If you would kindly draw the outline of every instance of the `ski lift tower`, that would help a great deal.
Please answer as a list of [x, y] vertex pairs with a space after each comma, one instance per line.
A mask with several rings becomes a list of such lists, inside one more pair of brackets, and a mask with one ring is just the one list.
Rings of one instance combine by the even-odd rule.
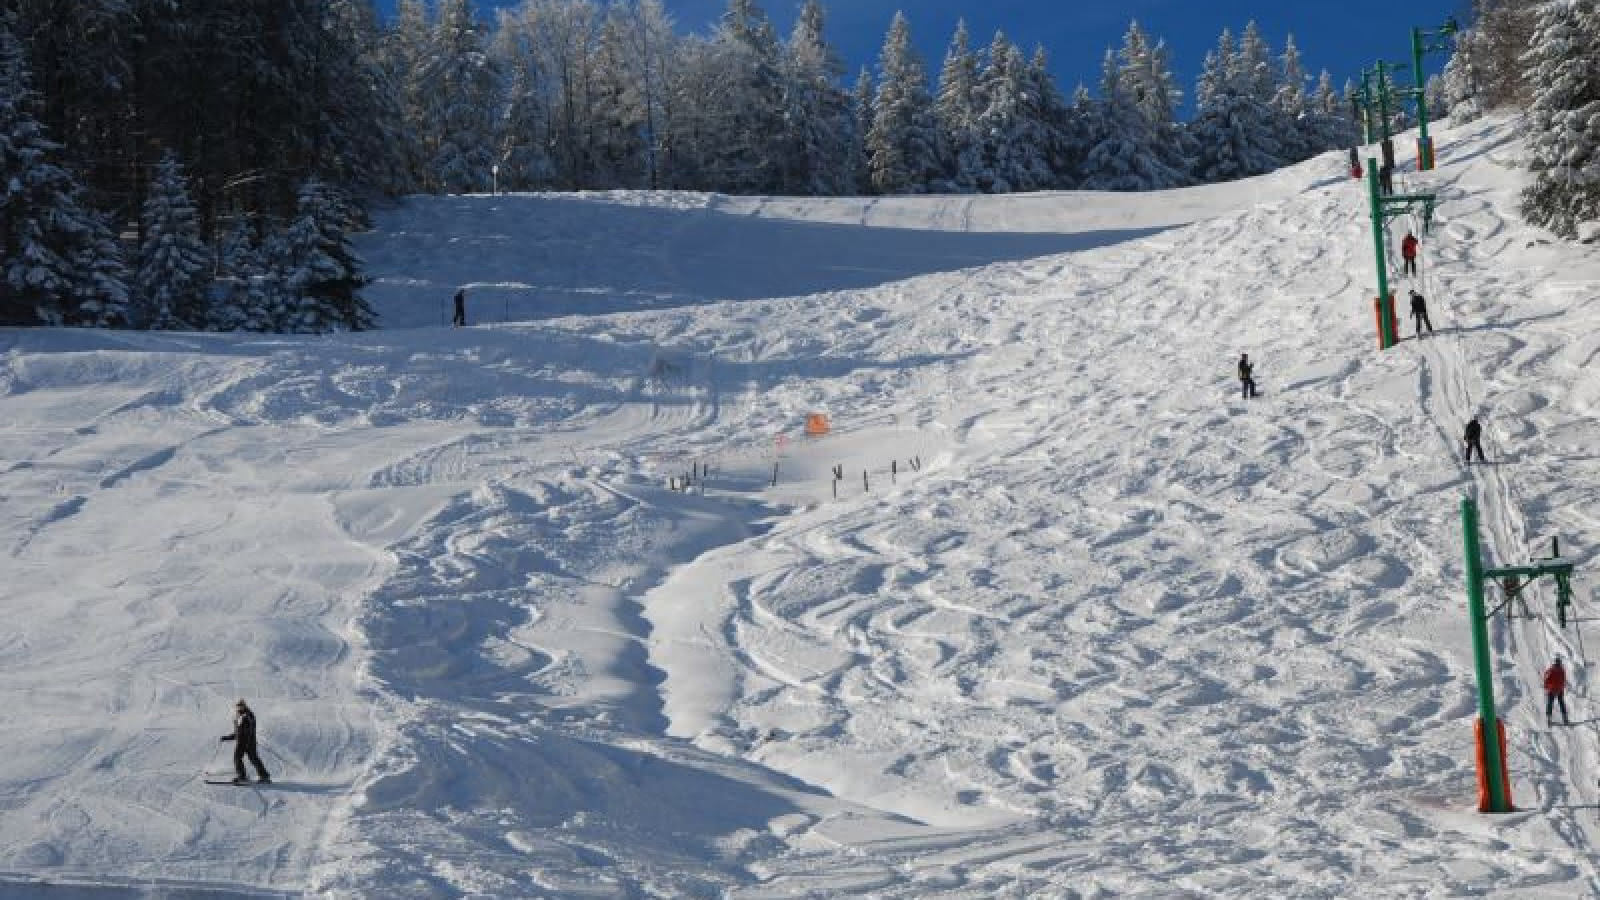
[[[1571, 578], [1573, 564], [1560, 561], [1559, 542], [1552, 540], [1552, 557], [1532, 560], [1528, 565], [1484, 569], [1478, 537], [1478, 517], [1476, 501], [1466, 496], [1461, 502], [1468, 600], [1480, 716], [1475, 729], [1479, 787], [1479, 811], [1487, 813], [1515, 812], [1509, 785], [1504, 725], [1496, 716], [1487, 621], [1497, 610], [1508, 606], [1529, 584], [1543, 577], [1553, 578], [1557, 588], [1557, 611], [1560, 624], [1564, 629], [1568, 621], [1567, 611], [1572, 604]], [[1484, 584], [1497, 578], [1505, 593], [1506, 601], [1494, 610], [1486, 610]]]
[[1398, 342], [1398, 326], [1393, 293], [1389, 285], [1387, 266], [1386, 222], [1395, 217], [1420, 210], [1424, 234], [1430, 229], [1437, 196], [1432, 193], [1408, 194], [1385, 194], [1382, 190], [1378, 160], [1369, 157], [1367, 174], [1375, 255], [1378, 293], [1374, 303], [1375, 312], [1378, 322], [1378, 337], [1380, 350], [1387, 350]]
[[1448, 40], [1458, 33], [1459, 27], [1453, 17], [1435, 29], [1412, 28], [1412, 65], [1415, 87], [1410, 91], [1404, 92], [1413, 94], [1416, 103], [1419, 132], [1417, 151], [1417, 165], [1419, 171], [1433, 170], [1435, 164], [1434, 146], [1428, 132], [1429, 118], [1426, 103], [1426, 87], [1423, 63], [1423, 56], [1427, 53], [1447, 51], [1451, 46]]

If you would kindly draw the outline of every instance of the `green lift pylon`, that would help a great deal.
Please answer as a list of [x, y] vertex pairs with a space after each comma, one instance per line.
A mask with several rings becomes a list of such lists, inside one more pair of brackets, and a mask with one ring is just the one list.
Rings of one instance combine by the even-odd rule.
[[1376, 158], [1369, 158], [1367, 173], [1378, 288], [1375, 310], [1378, 321], [1378, 334], [1380, 350], [1386, 350], [1398, 343], [1398, 332], [1393, 295], [1389, 285], [1386, 260], [1385, 224], [1390, 219], [1421, 207], [1424, 234], [1430, 227], [1436, 199], [1435, 194], [1385, 195], [1381, 188], [1379, 164]]
[[1478, 537], [1478, 520], [1476, 502], [1467, 496], [1461, 503], [1469, 610], [1479, 711], [1476, 733], [1478, 773], [1480, 788], [1480, 812], [1505, 813], [1513, 811], [1507, 773], [1503, 728], [1496, 715], [1486, 609], [1483, 588], [1484, 577]]
[[[1458, 32], [1459, 28], [1454, 18], [1449, 18], [1445, 24], [1434, 29], [1412, 28], [1412, 46], [1414, 81], [1415, 86], [1412, 92], [1416, 102], [1419, 131], [1417, 158], [1419, 171], [1432, 170], [1435, 165], [1434, 147], [1428, 132], [1429, 118], [1426, 102], [1426, 85], [1423, 64], [1423, 57], [1425, 53], [1449, 50], [1450, 46], [1445, 40]], [[1435, 43], [1427, 43], [1427, 39], [1435, 39]]]
[[1557, 587], [1557, 613], [1562, 628], [1568, 624], [1567, 613], [1572, 604], [1571, 577], [1574, 564], [1559, 561], [1559, 541], [1552, 541], [1552, 557], [1533, 561], [1526, 565], [1484, 569], [1478, 537], [1478, 515], [1475, 500], [1465, 496], [1461, 503], [1468, 599], [1479, 710], [1476, 734], [1480, 791], [1480, 812], [1514, 812], [1507, 773], [1504, 727], [1497, 717], [1493, 689], [1493, 676], [1487, 622], [1496, 610], [1486, 609], [1484, 585], [1487, 581], [1498, 579], [1506, 592], [1506, 605], [1531, 582], [1543, 577], [1553, 577]]

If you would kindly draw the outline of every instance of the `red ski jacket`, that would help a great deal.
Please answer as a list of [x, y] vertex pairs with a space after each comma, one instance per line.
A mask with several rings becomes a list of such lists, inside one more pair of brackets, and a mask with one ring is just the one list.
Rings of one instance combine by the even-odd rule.
[[1413, 236], [1408, 236], [1402, 240], [1401, 248], [1403, 258], [1410, 259], [1415, 258], [1418, 244], [1418, 240]]
[[1554, 694], [1563, 693], [1566, 682], [1566, 674], [1563, 666], [1556, 664], [1548, 668], [1544, 676], [1544, 687], [1546, 692]]

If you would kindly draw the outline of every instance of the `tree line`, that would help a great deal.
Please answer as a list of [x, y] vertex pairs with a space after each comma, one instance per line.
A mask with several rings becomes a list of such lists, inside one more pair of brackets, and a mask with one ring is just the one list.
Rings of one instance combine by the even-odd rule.
[[1309, 79], [1292, 38], [1274, 51], [1254, 24], [1222, 33], [1195, 87], [1193, 118], [1179, 121], [1182, 99], [1165, 45], [1132, 23], [1118, 48], [1107, 50], [1096, 89], [1059, 90], [1042, 47], [1028, 53], [1001, 32], [979, 48], [960, 25], [936, 73], [916, 55], [907, 16], [895, 15], [875, 66], [851, 77], [824, 34], [826, 10], [818, 0], [805, 2], [790, 33], [782, 36], [755, 0], [733, 0], [707, 35], [682, 34], [659, 0], [526, 0], [487, 23], [474, 18], [470, 0], [400, 0], [393, 20], [382, 21], [370, 0], [7, 0], [0, 24], [0, 323], [319, 332], [370, 327], [375, 319], [359, 294], [365, 280], [347, 238], [374, 199], [409, 194], [509, 190], [668, 189], [809, 196], [1085, 189], [1148, 190], [1252, 176], [1357, 140], [1347, 98], [1326, 74]]

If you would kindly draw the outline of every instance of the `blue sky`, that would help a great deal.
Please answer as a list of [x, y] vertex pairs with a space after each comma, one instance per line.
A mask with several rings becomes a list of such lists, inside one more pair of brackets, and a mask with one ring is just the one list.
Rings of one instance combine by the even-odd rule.
[[[997, 27], [1030, 52], [1036, 43], [1045, 46], [1063, 90], [1070, 92], [1080, 80], [1093, 90], [1106, 46], [1118, 46], [1130, 19], [1137, 19], [1149, 34], [1166, 39], [1187, 102], [1206, 52], [1213, 47], [1223, 26], [1237, 33], [1254, 18], [1277, 53], [1287, 34], [1292, 33], [1313, 76], [1323, 67], [1333, 72], [1336, 88], [1378, 59], [1409, 60], [1411, 27], [1434, 28], [1452, 14], [1464, 18], [1464, 0], [1349, 0], [1308, 2], [1245, 0], [917, 0], [824, 0], [829, 16], [829, 38], [853, 70], [873, 64], [894, 11], [905, 8], [915, 38], [931, 71], [936, 71], [958, 19], [965, 17], [978, 45], [986, 45]], [[704, 33], [714, 24], [727, 4], [725, 0], [667, 0], [666, 4], [683, 30]], [[768, 0], [761, 5], [786, 34], [801, 0]], [[515, 5], [517, 0], [478, 0], [481, 9]], [[1425, 60], [1426, 71], [1437, 73], [1445, 58], [1437, 54]]]

